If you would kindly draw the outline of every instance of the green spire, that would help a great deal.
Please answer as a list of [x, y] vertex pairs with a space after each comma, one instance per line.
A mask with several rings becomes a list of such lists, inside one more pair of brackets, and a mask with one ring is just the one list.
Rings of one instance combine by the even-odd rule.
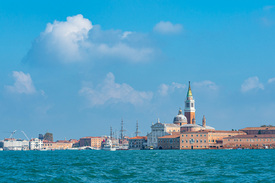
[[192, 97], [192, 94], [190, 82], [189, 80], [189, 88], [187, 94], [187, 98], [190, 97]]

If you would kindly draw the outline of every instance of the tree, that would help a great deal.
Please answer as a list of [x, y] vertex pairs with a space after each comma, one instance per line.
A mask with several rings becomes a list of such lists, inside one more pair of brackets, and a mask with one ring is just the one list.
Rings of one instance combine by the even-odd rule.
[[44, 140], [49, 140], [47, 141], [53, 142], [53, 134], [48, 132], [44, 135]]

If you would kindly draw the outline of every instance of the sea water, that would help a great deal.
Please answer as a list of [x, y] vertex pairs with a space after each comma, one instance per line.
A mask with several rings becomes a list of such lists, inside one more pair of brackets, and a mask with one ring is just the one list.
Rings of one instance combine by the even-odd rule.
[[275, 182], [275, 150], [142, 150], [116, 151], [112, 152], [108, 151], [96, 151], [90, 150], [77, 151], [61, 150], [59, 151], [4, 151], [0, 152], [0, 182]]

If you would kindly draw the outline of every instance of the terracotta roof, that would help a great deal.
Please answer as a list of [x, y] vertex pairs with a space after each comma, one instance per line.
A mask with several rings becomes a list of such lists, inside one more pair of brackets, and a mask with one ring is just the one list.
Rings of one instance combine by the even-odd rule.
[[245, 128], [239, 130], [275, 130], [275, 127], [247, 127]]
[[177, 138], [181, 136], [178, 134], [175, 135], [168, 135], [160, 137], [157, 138]]
[[242, 131], [233, 131], [219, 130], [200, 130], [198, 131], [191, 131], [183, 132], [183, 134], [190, 133], [199, 133], [204, 132], [219, 133], [234, 133], [235, 134], [246, 133]]
[[224, 138], [225, 139], [241, 138], [275, 138], [275, 134], [258, 134], [254, 135], [240, 135], [232, 136]]
[[128, 138], [131, 139], [143, 139], [147, 140], [147, 136], [135, 136], [137, 137]]
[[214, 133], [244, 133], [246, 132], [240, 131], [232, 131], [220, 130], [211, 131]]

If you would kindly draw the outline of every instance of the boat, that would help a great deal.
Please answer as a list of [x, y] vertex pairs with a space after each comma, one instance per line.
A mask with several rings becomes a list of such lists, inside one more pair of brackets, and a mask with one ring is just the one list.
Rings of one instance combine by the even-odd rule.
[[116, 149], [117, 148], [113, 147], [111, 139], [107, 139], [102, 149], [102, 150], [109, 151], [116, 151]]

